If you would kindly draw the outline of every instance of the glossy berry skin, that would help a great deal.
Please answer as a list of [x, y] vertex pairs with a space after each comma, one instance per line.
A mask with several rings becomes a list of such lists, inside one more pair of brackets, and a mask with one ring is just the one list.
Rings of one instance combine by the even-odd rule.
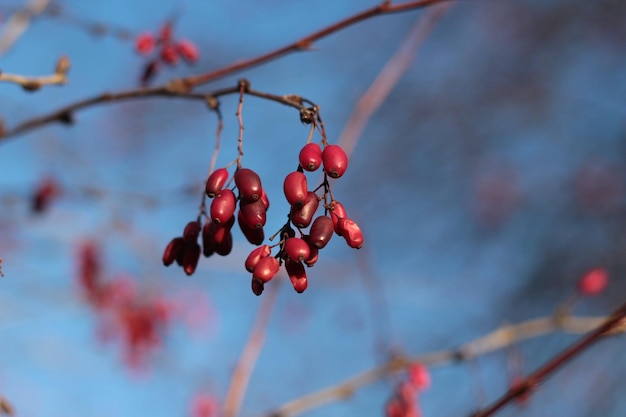
[[221, 245], [226, 241], [227, 237], [231, 230], [235, 220], [234, 216], [231, 216], [226, 223], [222, 223], [210, 222], [208, 228], [209, 241], [210, 245], [214, 248], [219, 245]]
[[309, 143], [302, 148], [299, 154], [299, 162], [303, 169], [310, 172], [316, 171], [320, 167], [322, 163], [322, 151], [319, 145], [315, 143]]
[[331, 220], [332, 220], [335, 232], [341, 236], [341, 234], [338, 228], [338, 222], [343, 218], [347, 218], [347, 214], [345, 209], [343, 205], [337, 201], [332, 201], [330, 205], [330, 209], [329, 211]]
[[264, 232], [263, 228], [251, 228], [246, 225], [246, 221], [247, 220], [243, 219], [241, 211], [239, 211], [237, 219], [241, 230], [244, 235], [249, 242], [254, 245], [261, 245], [264, 240]]
[[352, 248], [360, 249], [363, 245], [364, 240], [362, 231], [356, 223], [350, 219], [344, 218], [339, 220], [337, 228], [338, 228], [338, 234], [343, 237], [348, 245]]
[[192, 275], [195, 271], [199, 260], [201, 249], [198, 243], [194, 242], [186, 245], [182, 265], [185, 273], [188, 275]]
[[305, 174], [299, 171], [295, 171], [287, 175], [284, 181], [284, 193], [286, 198], [290, 205], [295, 206], [300, 206], [304, 204], [307, 198], [308, 190], [307, 180]]
[[248, 256], [245, 262], [245, 267], [248, 272], [253, 272], [254, 268], [258, 263], [260, 259], [267, 257], [271, 254], [271, 248], [267, 245], [262, 245], [251, 252]]
[[319, 256], [319, 249], [315, 246], [312, 245], [309, 240], [309, 236], [304, 234], [303, 238], [307, 243], [309, 246], [310, 252], [309, 256], [305, 259], [303, 261], [308, 267], [312, 267], [317, 261]]
[[348, 158], [344, 150], [339, 145], [327, 145], [324, 149], [322, 154], [324, 169], [327, 175], [333, 178], [340, 178], [345, 172], [348, 165]]
[[210, 211], [210, 216], [213, 221], [217, 223], [226, 223], [234, 213], [236, 208], [236, 198], [233, 192], [229, 189], [225, 189], [216, 195], [211, 204]]
[[256, 279], [264, 283], [270, 281], [277, 273], [279, 271], [280, 265], [277, 259], [273, 257], [266, 257], [259, 260], [253, 271], [253, 279]]
[[252, 202], [259, 200], [262, 195], [262, 186], [260, 177], [252, 169], [243, 168], [236, 171], [234, 178], [235, 183], [239, 191], [241, 198], [247, 201]]
[[261, 200], [263, 203], [266, 209], [267, 210], [268, 210], [270, 206], [270, 202], [265, 191], [266, 190], [262, 190]]
[[182, 237], [178, 237], [171, 240], [165, 249], [163, 255], [162, 259], [164, 266], [168, 266], [172, 264], [183, 252], [185, 247], [185, 242]]
[[293, 237], [286, 239], [284, 246], [284, 252], [287, 257], [292, 260], [298, 262], [302, 261], [306, 259], [310, 256], [310, 250], [309, 246], [306, 241], [300, 238]]
[[136, 38], [135, 43], [135, 48], [138, 53], [142, 55], [147, 55], [151, 53], [154, 49], [156, 43], [154, 36], [150, 33], [142, 33]]
[[233, 246], [233, 239], [232, 234], [229, 230], [224, 239], [220, 242], [214, 244], [213, 248], [216, 253], [221, 256], [225, 256], [229, 254], [232, 250]]
[[224, 168], [219, 168], [212, 173], [208, 178], [206, 183], [205, 190], [208, 197], [213, 197], [220, 192], [226, 183], [229, 175], [227, 170]]
[[240, 211], [241, 215], [239, 217], [245, 224], [248, 227], [252, 229], [260, 229], [265, 225], [266, 221], [266, 209], [261, 199], [254, 202], [247, 202], [241, 199], [240, 206]]
[[212, 223], [206, 223], [203, 227], [202, 234], [202, 241], [203, 255], [208, 258], [214, 253], [213, 244], [213, 238], [211, 229], [210, 224]]
[[313, 192], [309, 191], [305, 200], [304, 204], [300, 206], [292, 206], [291, 211], [290, 217], [291, 221], [295, 226], [300, 228], [304, 228], [309, 226], [317, 209], [319, 205], [319, 201], [316, 194]]
[[201, 224], [197, 221], [190, 221], [186, 226], [183, 233], [183, 239], [187, 242], [192, 242], [196, 241], [198, 237], [201, 230]]
[[176, 46], [178, 52], [187, 62], [194, 63], [198, 60], [199, 56], [198, 49], [195, 44], [190, 41], [186, 40], [182, 40], [177, 43]]
[[300, 293], [304, 292], [307, 288], [308, 282], [305, 269], [302, 263], [293, 261], [288, 258], [285, 262], [285, 269], [296, 292]]
[[264, 284], [262, 281], [253, 278], [252, 281], [251, 286], [253, 293], [257, 296], [261, 295], [264, 289]]
[[326, 216], [320, 216], [316, 218], [311, 227], [309, 235], [309, 243], [319, 249], [321, 249], [325, 247], [333, 235], [334, 229], [332, 220]]

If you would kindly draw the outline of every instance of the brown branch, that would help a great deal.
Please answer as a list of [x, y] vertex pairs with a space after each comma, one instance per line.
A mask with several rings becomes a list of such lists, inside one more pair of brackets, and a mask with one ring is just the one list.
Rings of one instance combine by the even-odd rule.
[[5, 414], [9, 416], [15, 415], [14, 414], [14, 410], [12, 406], [5, 398], [0, 395], [0, 415]]
[[553, 317], [540, 318], [513, 325], [504, 326], [486, 335], [468, 343], [455, 350], [448, 350], [436, 351], [411, 357], [396, 357], [386, 363], [373, 368], [337, 384], [293, 400], [262, 416], [265, 417], [290, 417], [341, 399], [346, 399], [359, 389], [406, 369], [412, 363], [419, 362], [427, 366], [436, 366], [448, 363], [469, 361], [488, 353], [502, 349], [524, 340], [560, 331], [567, 333], [579, 334], [597, 329], [598, 336], [609, 335], [626, 332], [626, 323], [621, 323], [612, 316], [610, 330], [605, 326], [606, 318], [565, 316], [558, 314]]
[[310, 50], [315, 42], [334, 33], [367, 19], [385, 14], [398, 13], [422, 8], [449, 0], [418, 0], [395, 5], [389, 1], [385, 1], [381, 4], [339, 21], [289, 44], [277, 49], [253, 58], [241, 61], [214, 71], [199, 75], [185, 78], [184, 81], [188, 88], [192, 88], [233, 74], [252, 67], [258, 66], [279, 58], [290, 53], [295, 52]]
[[3, 261], [1, 257], [0, 259], [0, 277], [4, 277], [4, 274], [2, 270], [2, 263]]
[[[97, 105], [132, 100], [138, 100], [157, 97], [166, 98], [176, 98], [209, 102], [221, 96], [239, 93], [239, 84], [235, 87], [226, 88], [205, 93], [193, 93], [181, 87], [180, 80], [176, 79], [163, 87], [135, 89], [116, 93], [106, 93], [76, 102], [43, 116], [37, 117], [23, 122], [11, 129], [0, 131], [0, 143], [8, 138], [13, 137], [54, 122], [70, 125], [74, 123], [74, 114], [79, 111]], [[276, 95], [255, 90], [249, 88], [245, 94], [276, 102], [302, 110], [306, 109], [305, 104], [313, 104], [310, 100], [294, 95]], [[209, 108], [214, 109], [216, 107], [209, 106]]]
[[224, 403], [223, 412], [223, 417], [233, 417], [237, 416], [251, 375], [261, 350], [263, 346], [266, 332], [275, 306], [278, 293], [279, 285], [271, 285], [268, 292], [262, 299], [258, 314], [254, 323], [252, 330], [233, 374], [228, 392]]
[[70, 66], [70, 62], [68, 58], [63, 56], [57, 62], [54, 74], [37, 77], [29, 77], [21, 75], [4, 73], [0, 71], [0, 82], [8, 82], [17, 84], [27, 91], [34, 91], [38, 90], [45, 85], [63, 85], [67, 83], [67, 76]]

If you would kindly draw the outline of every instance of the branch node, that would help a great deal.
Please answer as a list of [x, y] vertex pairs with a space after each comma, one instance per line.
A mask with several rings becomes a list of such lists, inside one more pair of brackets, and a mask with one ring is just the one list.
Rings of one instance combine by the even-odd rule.
[[58, 115], [58, 121], [65, 125], [73, 125], [75, 122], [73, 115], [71, 112], [65, 112]]
[[67, 75], [71, 66], [71, 65], [70, 61], [68, 57], [64, 55], [65, 56], [61, 56], [57, 62], [55, 69], [55, 73], [60, 76], [62, 76], [63, 82], [64, 83], [66, 82], [65, 78]]
[[164, 88], [169, 92], [175, 94], [186, 94], [190, 92], [190, 85], [183, 79], [179, 78], [175, 78], [170, 81]]
[[304, 124], [310, 124], [314, 122], [317, 111], [317, 107], [309, 107], [307, 108], [302, 108], [300, 111], [300, 121]]
[[244, 78], [242, 78], [238, 80], [238, 86], [241, 91], [242, 88], [244, 92], [249, 92], [250, 86], [250, 81]]

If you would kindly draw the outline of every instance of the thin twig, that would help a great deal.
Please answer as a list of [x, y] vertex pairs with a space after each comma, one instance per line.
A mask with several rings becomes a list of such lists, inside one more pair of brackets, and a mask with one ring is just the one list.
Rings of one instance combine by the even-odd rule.
[[280, 281], [270, 287], [261, 302], [258, 313], [248, 340], [239, 359], [233, 374], [228, 392], [225, 399], [223, 410], [223, 417], [233, 417], [237, 416], [243, 400], [249, 380], [263, 345], [267, 329], [276, 303]]
[[14, 410], [10, 403], [1, 395], [0, 396], [0, 415], [6, 414], [6, 415], [10, 416], [14, 415]]
[[30, 91], [34, 91], [38, 90], [45, 85], [63, 85], [67, 83], [67, 75], [70, 65], [68, 57], [61, 57], [57, 62], [56, 68], [54, 73], [50, 75], [35, 77], [29, 77], [21, 75], [4, 73], [0, 71], [0, 82], [8, 82], [18, 84], [25, 90]]
[[[338, 400], [347, 398], [361, 388], [392, 375], [405, 369], [412, 363], [419, 362], [427, 366], [435, 366], [455, 362], [463, 362], [509, 346], [513, 343], [556, 332], [560, 332], [578, 334], [587, 332], [602, 326], [606, 322], [606, 317], [576, 317], [559, 315], [555, 317], [548, 317], [531, 320], [517, 324], [504, 326], [486, 335], [468, 343], [455, 350], [444, 350], [421, 354], [413, 357], [406, 357], [398, 356], [387, 362], [341, 382], [318, 391], [293, 400], [262, 416], [267, 417], [291, 417]], [[602, 335], [610, 335], [626, 332], [626, 323], [619, 324], [615, 323], [611, 331], [603, 330]]]

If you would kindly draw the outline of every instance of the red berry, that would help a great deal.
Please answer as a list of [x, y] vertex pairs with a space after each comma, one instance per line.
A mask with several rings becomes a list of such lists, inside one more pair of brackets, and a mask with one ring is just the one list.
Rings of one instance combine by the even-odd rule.
[[199, 57], [198, 49], [195, 44], [187, 40], [183, 40], [178, 42], [176, 46], [179, 54], [188, 62], [193, 63], [197, 61]]
[[141, 85], [145, 87], [149, 84], [152, 79], [158, 73], [160, 66], [160, 62], [153, 60], [148, 62], [145, 66], [140, 79]]
[[246, 225], [246, 221], [243, 216], [240, 210], [237, 219], [241, 230], [244, 235], [249, 242], [254, 245], [261, 245], [264, 240], [264, 232], [263, 228], [251, 228]]
[[345, 152], [340, 146], [336, 145], [329, 145], [324, 148], [322, 156], [323, 158], [324, 171], [332, 178], [338, 178], [342, 176], [345, 172], [347, 168], [348, 164], [348, 158]]
[[226, 183], [229, 175], [227, 170], [224, 168], [219, 168], [212, 173], [208, 178], [206, 184], [205, 190], [208, 197], [213, 197], [220, 192]]
[[307, 287], [308, 283], [306, 272], [302, 263], [293, 261], [290, 259], [285, 260], [285, 269], [296, 292], [301, 293], [305, 291]]
[[161, 50], [160, 54], [161, 60], [167, 64], [172, 65], [176, 65], [179, 59], [179, 55], [177, 50], [175, 46], [171, 44], [165, 44]]
[[305, 259], [302, 261], [309, 267], [311, 267], [317, 262], [319, 254], [319, 249], [315, 246], [311, 245], [308, 235], [304, 235], [303, 238], [307, 243], [309, 246], [310, 251], [310, 255]]
[[210, 257], [214, 252], [212, 240], [213, 239], [210, 224], [212, 223], [207, 222], [204, 226], [202, 232], [202, 241], [203, 255], [206, 257]]
[[251, 285], [253, 293], [258, 296], [261, 295], [264, 289], [264, 284], [262, 281], [253, 278], [252, 281]]
[[580, 279], [578, 283], [578, 289], [583, 295], [590, 296], [596, 295], [602, 292], [606, 287], [608, 283], [608, 275], [607, 271], [603, 268], [599, 267], [590, 270], [583, 275]]
[[424, 390], [430, 387], [431, 380], [430, 375], [427, 368], [421, 363], [417, 362], [411, 364], [407, 370], [409, 382], [418, 390]]
[[262, 196], [262, 186], [260, 176], [251, 169], [243, 168], [236, 171], [234, 175], [234, 180], [236, 185], [239, 190], [240, 196], [243, 199], [251, 202], [256, 201]]
[[262, 192], [261, 199], [267, 211], [269, 209], [270, 205], [270, 203], [266, 193], [265, 194], [265, 190], [262, 190]]
[[306, 200], [308, 192], [307, 187], [308, 189], [307, 180], [305, 174], [299, 171], [295, 171], [287, 175], [284, 181], [284, 193], [286, 198], [290, 205], [295, 206], [299, 206], [304, 204]]
[[363, 234], [361, 230], [357, 224], [349, 218], [344, 218], [339, 221], [337, 226], [338, 232], [336, 233], [343, 237], [348, 245], [353, 248], [360, 249], [363, 245]]
[[222, 223], [210, 222], [208, 228], [208, 233], [209, 243], [211, 247], [215, 250], [216, 247], [224, 244], [227, 239], [235, 220], [234, 215], [230, 217], [226, 223]]
[[150, 33], [143, 33], [136, 37], [135, 44], [135, 48], [138, 53], [142, 55], [147, 55], [151, 53], [154, 49], [155, 45], [155, 40], [154, 36]]
[[332, 220], [326, 216], [320, 216], [316, 218], [311, 227], [309, 235], [309, 243], [319, 249], [323, 249], [331, 238], [334, 231], [333, 224]]
[[262, 245], [251, 252], [247, 258], [245, 262], [245, 267], [247, 271], [252, 272], [259, 261], [259, 260], [268, 256], [271, 254], [271, 248], [267, 245]]
[[214, 248], [215, 252], [219, 255], [224, 256], [228, 255], [232, 250], [233, 244], [233, 239], [232, 234], [229, 230], [225, 237], [221, 242], [217, 243], [214, 244]]
[[308, 191], [304, 204], [300, 206], [291, 206], [291, 212], [290, 217], [291, 221], [295, 226], [300, 228], [304, 228], [309, 226], [316, 211], [319, 205], [319, 201], [317, 196], [314, 192]]
[[170, 241], [165, 250], [162, 259], [164, 266], [168, 266], [172, 264], [179, 256], [184, 250], [185, 246], [185, 240], [181, 237], [177, 237]]
[[259, 260], [253, 271], [253, 279], [257, 279], [264, 283], [269, 281], [279, 272], [280, 265], [277, 259], [273, 257], [266, 257]]
[[187, 275], [191, 275], [194, 273], [198, 263], [201, 250], [200, 245], [196, 242], [191, 243], [187, 243], [184, 250], [185, 252], [183, 258], [183, 267], [184, 271]]
[[244, 222], [246, 226], [253, 229], [257, 229], [261, 228], [265, 225], [266, 221], [266, 208], [261, 199], [254, 202], [247, 202], [244, 200], [240, 200], [240, 212], [241, 214], [240, 219]]
[[191, 242], [196, 241], [198, 237], [201, 230], [201, 224], [197, 221], [190, 221], [186, 226], [183, 233], [183, 239], [187, 242]]
[[315, 143], [309, 143], [302, 148], [299, 154], [299, 162], [303, 169], [310, 172], [315, 171], [321, 166], [322, 162], [322, 151], [319, 145]]
[[210, 211], [210, 216], [213, 221], [217, 223], [226, 223], [234, 213], [236, 208], [236, 198], [233, 192], [229, 189], [225, 189], [218, 193], [211, 204]]
[[302, 261], [306, 259], [310, 256], [310, 250], [309, 246], [306, 241], [300, 238], [292, 237], [285, 240], [284, 251], [286, 256], [294, 261], [298, 262]]
[[337, 226], [339, 221], [343, 218], [347, 218], [347, 214], [345, 209], [343, 205], [337, 201], [333, 200], [330, 205], [330, 217], [333, 223], [334, 229], [337, 234], [341, 236], [341, 232], [340, 234]]

